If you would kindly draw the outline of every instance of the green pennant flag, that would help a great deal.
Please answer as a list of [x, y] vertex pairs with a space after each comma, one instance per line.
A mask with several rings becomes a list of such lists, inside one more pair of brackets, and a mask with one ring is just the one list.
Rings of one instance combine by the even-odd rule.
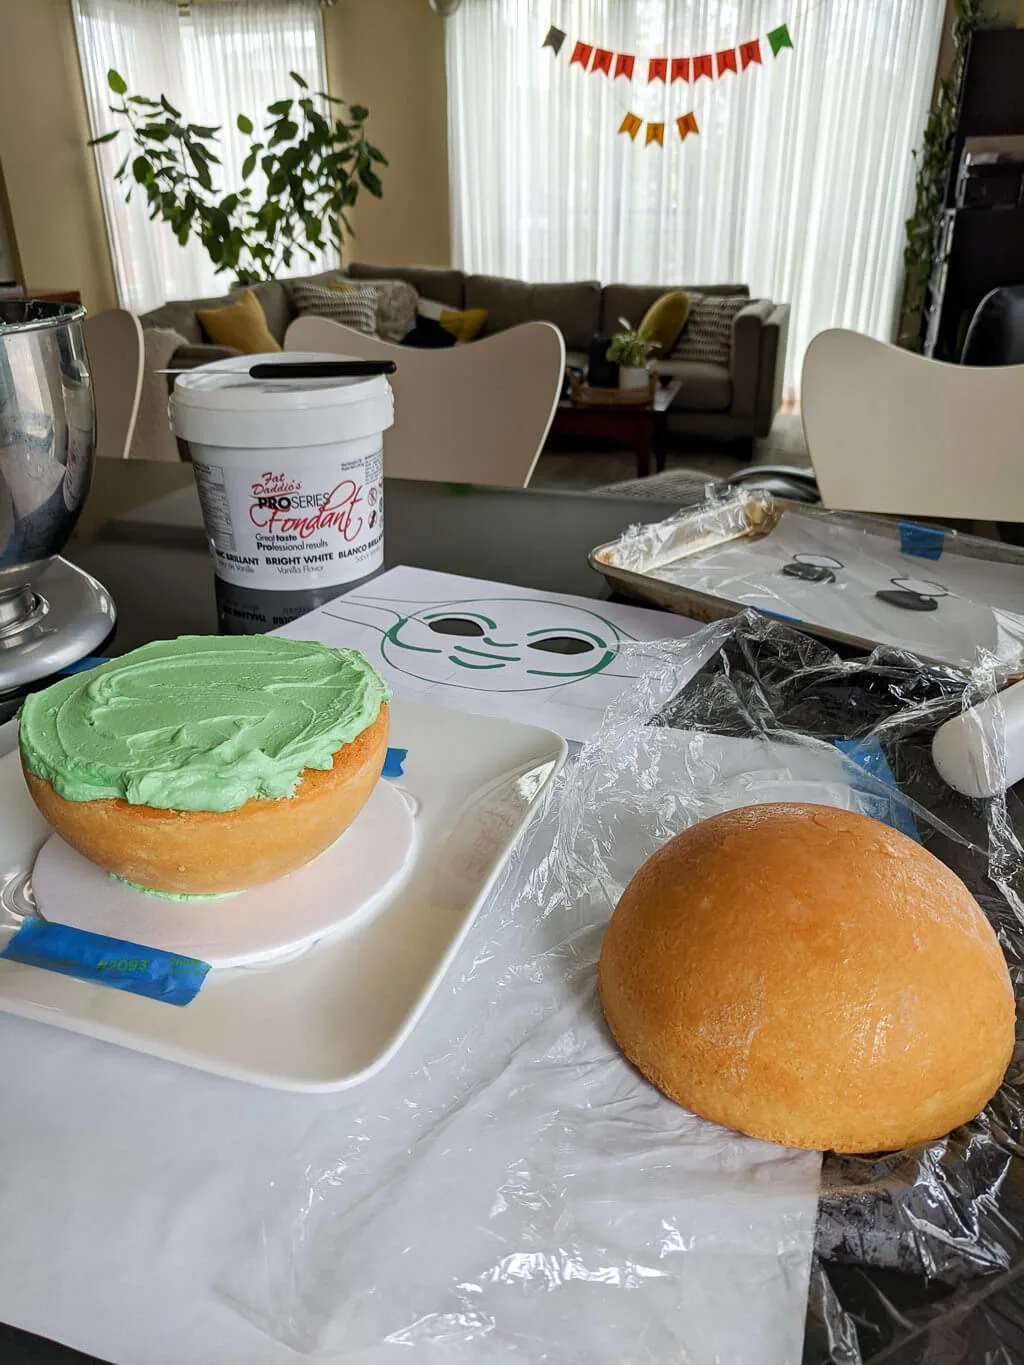
[[793, 49], [794, 45], [787, 24], [783, 24], [766, 34], [774, 57], [776, 57], [783, 48]]
[[553, 25], [549, 29], [541, 49], [550, 47], [555, 55], [558, 55], [566, 37], [565, 32]]

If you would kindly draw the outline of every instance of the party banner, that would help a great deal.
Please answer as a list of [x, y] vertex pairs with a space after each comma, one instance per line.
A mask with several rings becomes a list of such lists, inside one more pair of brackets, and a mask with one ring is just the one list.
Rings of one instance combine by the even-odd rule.
[[[730, 75], [737, 76], [754, 66], [763, 66], [761, 41], [767, 42], [773, 58], [777, 59], [784, 50], [795, 48], [787, 23], [783, 23], [766, 33], [764, 39], [754, 38], [735, 47], [696, 55], [674, 57], [656, 56], [640, 59], [633, 53], [618, 53], [578, 39], [571, 48], [569, 66], [579, 65], [584, 72], [602, 75], [611, 82], [642, 80], [648, 86], [659, 82], [665, 87], [674, 86], [677, 81], [693, 86], [702, 79], [714, 81]], [[629, 110], [625, 115], [617, 131], [635, 141], [646, 120]], [[696, 117], [692, 110], [674, 119], [681, 141], [700, 132]], [[548, 30], [541, 49], [549, 49], [558, 58], [568, 35], [553, 24]], [[647, 121], [644, 145], [664, 146], [664, 122]], [[637, 71], [638, 59], [642, 67]]]

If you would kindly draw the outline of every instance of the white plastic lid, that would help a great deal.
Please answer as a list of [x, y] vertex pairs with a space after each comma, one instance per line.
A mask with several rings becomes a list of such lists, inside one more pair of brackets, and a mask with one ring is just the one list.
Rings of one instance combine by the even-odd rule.
[[256, 363], [326, 362], [357, 358], [328, 353], [308, 352], [279, 352], [235, 357], [205, 365], [177, 377], [169, 406], [175, 434], [187, 441], [203, 445], [264, 448], [300, 447], [354, 440], [381, 433], [394, 423], [394, 403], [390, 385], [384, 376], [349, 378], [266, 380], [249, 378], [248, 371]]

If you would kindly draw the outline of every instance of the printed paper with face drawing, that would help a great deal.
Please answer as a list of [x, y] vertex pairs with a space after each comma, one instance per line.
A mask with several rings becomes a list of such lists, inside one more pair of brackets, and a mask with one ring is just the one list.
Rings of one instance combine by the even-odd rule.
[[622, 657], [623, 643], [680, 637], [699, 629], [698, 623], [678, 615], [400, 566], [283, 628], [279, 634], [362, 650], [399, 697], [545, 726], [571, 740], [586, 741], [597, 729], [605, 710], [643, 669], [643, 659]]

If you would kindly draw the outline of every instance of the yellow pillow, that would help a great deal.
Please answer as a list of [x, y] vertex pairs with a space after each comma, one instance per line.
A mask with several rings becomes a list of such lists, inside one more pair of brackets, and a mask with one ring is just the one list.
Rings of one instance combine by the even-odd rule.
[[674, 346], [688, 319], [691, 305], [689, 295], [684, 291], [678, 290], [665, 293], [649, 308], [640, 325], [640, 330], [648, 333], [652, 341], [658, 343], [657, 357], [665, 357]]
[[220, 308], [197, 311], [196, 316], [211, 342], [220, 345], [233, 347], [245, 354], [256, 354], [281, 351], [282, 347], [269, 330], [262, 306], [252, 290], [244, 289], [236, 301]]
[[487, 320], [488, 310], [478, 308], [461, 311], [442, 310], [438, 319], [442, 329], [454, 337], [458, 343], [470, 342], [476, 337]]

